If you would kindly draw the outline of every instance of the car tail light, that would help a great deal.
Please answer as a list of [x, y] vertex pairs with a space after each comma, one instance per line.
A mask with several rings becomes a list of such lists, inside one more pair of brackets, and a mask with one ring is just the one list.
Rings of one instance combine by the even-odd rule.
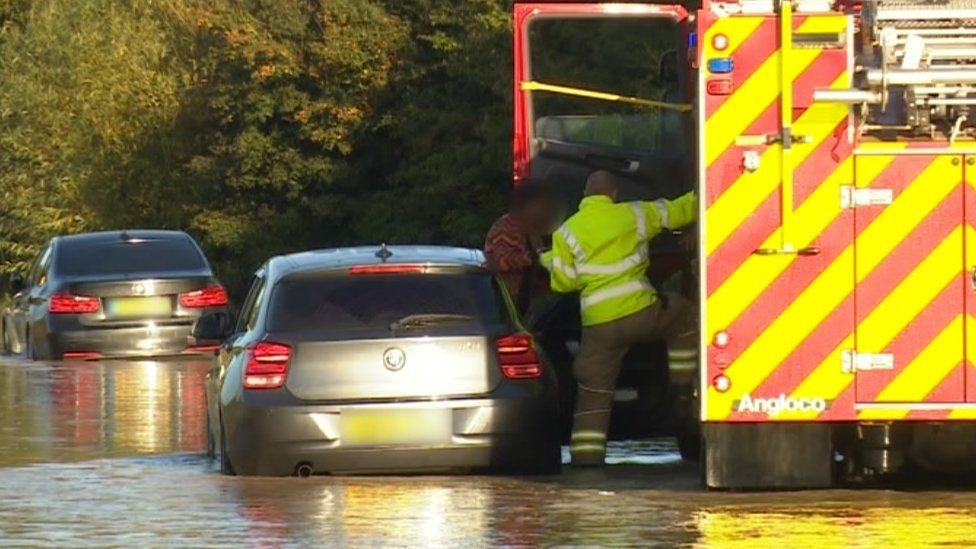
[[532, 336], [527, 334], [515, 334], [500, 338], [497, 342], [497, 353], [501, 369], [505, 377], [509, 379], [534, 379], [542, 376], [542, 368], [539, 358], [534, 349]]
[[285, 344], [270, 342], [260, 342], [249, 348], [244, 374], [243, 384], [246, 389], [276, 389], [282, 387], [285, 382], [292, 351], [291, 347]]
[[180, 305], [185, 308], [200, 308], [224, 306], [229, 302], [228, 295], [225, 289], [218, 284], [212, 283], [202, 289], [188, 292], [181, 293], [179, 297]]
[[415, 264], [382, 264], [378, 265], [368, 265], [354, 266], [349, 269], [349, 275], [355, 275], [386, 274], [420, 274], [426, 272], [427, 268], [425, 265]]
[[63, 360], [96, 360], [101, 358], [104, 356], [100, 353], [95, 351], [68, 351], [63, 353]]
[[100, 310], [100, 301], [97, 297], [73, 295], [67, 292], [60, 292], [51, 296], [48, 305], [48, 312], [55, 314], [74, 314], [95, 313]]

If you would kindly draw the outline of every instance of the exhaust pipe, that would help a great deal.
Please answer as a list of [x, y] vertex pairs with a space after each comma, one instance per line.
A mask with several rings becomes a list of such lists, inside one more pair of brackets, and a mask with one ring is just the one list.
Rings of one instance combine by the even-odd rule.
[[297, 465], [295, 471], [295, 476], [302, 478], [307, 478], [312, 476], [314, 472], [313, 468], [311, 464], [306, 462], [304, 462]]
[[813, 97], [815, 102], [853, 104], [859, 104], [863, 103], [874, 104], [878, 104], [882, 102], [882, 96], [880, 92], [876, 92], [856, 89], [816, 89]]

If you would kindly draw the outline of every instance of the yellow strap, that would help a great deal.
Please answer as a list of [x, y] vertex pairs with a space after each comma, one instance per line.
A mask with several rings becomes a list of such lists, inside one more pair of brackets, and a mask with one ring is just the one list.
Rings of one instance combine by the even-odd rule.
[[535, 81], [525, 81], [520, 84], [523, 91], [536, 91], [581, 97], [605, 101], [623, 103], [653, 108], [658, 108], [683, 112], [690, 112], [693, 106], [688, 103], [671, 103], [626, 96], [605, 92], [549, 84]]
[[[780, 45], [781, 103], [780, 101], [782, 130], [783, 135], [791, 131], [793, 111], [793, 100], [792, 96], [793, 86], [790, 70], [790, 56], [793, 38], [792, 26], [793, 22], [791, 0], [780, 0]], [[792, 226], [794, 193], [793, 168], [790, 157], [792, 142], [789, 147], [785, 146], [781, 147], [781, 226], [780, 230], [781, 240], [781, 251], [786, 252], [794, 251], [792, 240]]]

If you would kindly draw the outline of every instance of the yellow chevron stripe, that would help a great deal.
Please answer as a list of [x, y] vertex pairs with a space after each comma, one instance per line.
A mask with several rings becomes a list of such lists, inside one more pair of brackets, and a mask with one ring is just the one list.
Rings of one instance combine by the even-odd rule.
[[[843, 342], [832, 351], [827, 358], [818, 365], [796, 388], [790, 396], [797, 398], [823, 398], [829, 401], [835, 400], [849, 385], [854, 380], [853, 376], [842, 373], [840, 369], [842, 359], [841, 352], [854, 348], [854, 337], [852, 333], [846, 337]], [[789, 421], [814, 419], [819, 415], [814, 411], [809, 412], [785, 412], [776, 417], [776, 420]]]
[[[828, 268], [787, 307], [783, 312], [725, 371], [732, 381], [734, 390], [723, 394], [710, 387], [707, 398], [708, 418], [723, 418], [728, 415], [734, 400], [751, 391], [776, 368], [853, 289], [854, 248], [849, 245]], [[869, 241], [878, 243], [872, 253], [864, 254], [859, 246], [857, 281], [863, 280], [877, 264], [901, 242], [911, 229], [924, 219], [958, 182], [958, 167], [953, 167], [949, 158], [938, 158], [916, 179], [926, 181], [926, 185], [911, 185], [866, 228], [858, 239], [858, 243], [866, 235]], [[960, 247], [955, 248], [957, 262]], [[885, 236], [878, 239], [875, 234]]]
[[[708, 298], [709, 311], [707, 332], [709, 341], [717, 331], [725, 329], [771, 284], [796, 260], [796, 256], [751, 256]], [[800, 248], [813, 245], [816, 238], [840, 215], [839, 198], [839, 186], [851, 183], [853, 175], [853, 157], [848, 157], [810, 196], [795, 212], [795, 242]], [[874, 180], [895, 158], [889, 156], [871, 156], [858, 159], [859, 185], [866, 185]], [[760, 246], [765, 248], [778, 246], [780, 236], [777, 230]]]
[[[864, 353], [880, 353], [920, 313], [926, 308], [951, 281], [958, 278], [961, 269], [960, 260], [960, 251], [962, 247], [962, 230], [958, 227], [876, 307], [860, 324], [857, 329], [857, 343], [858, 351]], [[962, 350], [962, 331], [957, 342], [960, 359]]]
[[[920, 402], [947, 376], [961, 363], [961, 345], [963, 321], [962, 315], [958, 315], [951, 324], [927, 345], [895, 378], [878, 396], [877, 402]], [[858, 415], [859, 419], [901, 419], [909, 413], [908, 409], [899, 410], [879, 409], [877, 410], [862, 410]]]
[[[779, 56], [774, 54], [764, 61], [733, 95], [723, 103], [715, 113], [708, 119], [705, 140], [705, 164], [709, 165], [751, 125], [759, 115], [775, 101], [779, 94]], [[791, 68], [790, 81], [793, 81], [806, 70], [822, 51], [818, 49], [796, 49], [791, 52]], [[806, 33], [808, 28], [816, 28], [822, 24], [817, 18], [810, 18], [797, 29], [796, 33]]]
[[[730, 236], [781, 183], [780, 169], [782, 153], [778, 144], [767, 148], [760, 158], [760, 169], [753, 173], [744, 173], [709, 207], [705, 249], [706, 254], [711, 254]], [[806, 110], [793, 126], [796, 135], [809, 135], [813, 142], [795, 145], [789, 157], [793, 171], [820, 145], [833, 135], [835, 128], [848, 114], [847, 106], [835, 104], [815, 104]], [[849, 77], [845, 73], [831, 84], [831, 88], [847, 87]], [[709, 123], [706, 133], [713, 130]], [[795, 225], [801, 224], [796, 220]]]
[[847, 25], [847, 16], [840, 14], [832, 14], [828, 15], [816, 15], [808, 17], [794, 34], [828, 34], [845, 32]]

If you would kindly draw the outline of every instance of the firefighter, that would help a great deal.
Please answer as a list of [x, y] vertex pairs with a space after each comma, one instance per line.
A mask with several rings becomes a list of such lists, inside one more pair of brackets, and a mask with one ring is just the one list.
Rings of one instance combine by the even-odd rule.
[[632, 345], [643, 342], [666, 340], [672, 367], [688, 368], [697, 363], [697, 321], [695, 311], [689, 302], [676, 294], [658, 294], [647, 279], [649, 241], [662, 230], [682, 227], [695, 221], [697, 200], [693, 191], [673, 201], [664, 200], [617, 203], [618, 183], [614, 175], [605, 171], [596, 171], [588, 178], [579, 211], [565, 222], [553, 235], [551, 250], [542, 254], [541, 261], [550, 272], [552, 290], [564, 293], [579, 292], [582, 327], [581, 347], [573, 368], [578, 387], [571, 442], [572, 465], [601, 466], [604, 462], [608, 429], [615, 388], [622, 360]]
[[492, 226], [487, 234], [484, 250], [488, 267], [498, 274], [506, 286], [520, 313], [524, 315], [537, 298], [547, 293], [549, 289], [548, 273], [540, 266], [537, 250], [547, 247], [553, 227], [558, 224], [556, 201], [550, 189], [539, 182], [529, 181], [520, 185], [514, 192], [509, 213], [499, 218]]

